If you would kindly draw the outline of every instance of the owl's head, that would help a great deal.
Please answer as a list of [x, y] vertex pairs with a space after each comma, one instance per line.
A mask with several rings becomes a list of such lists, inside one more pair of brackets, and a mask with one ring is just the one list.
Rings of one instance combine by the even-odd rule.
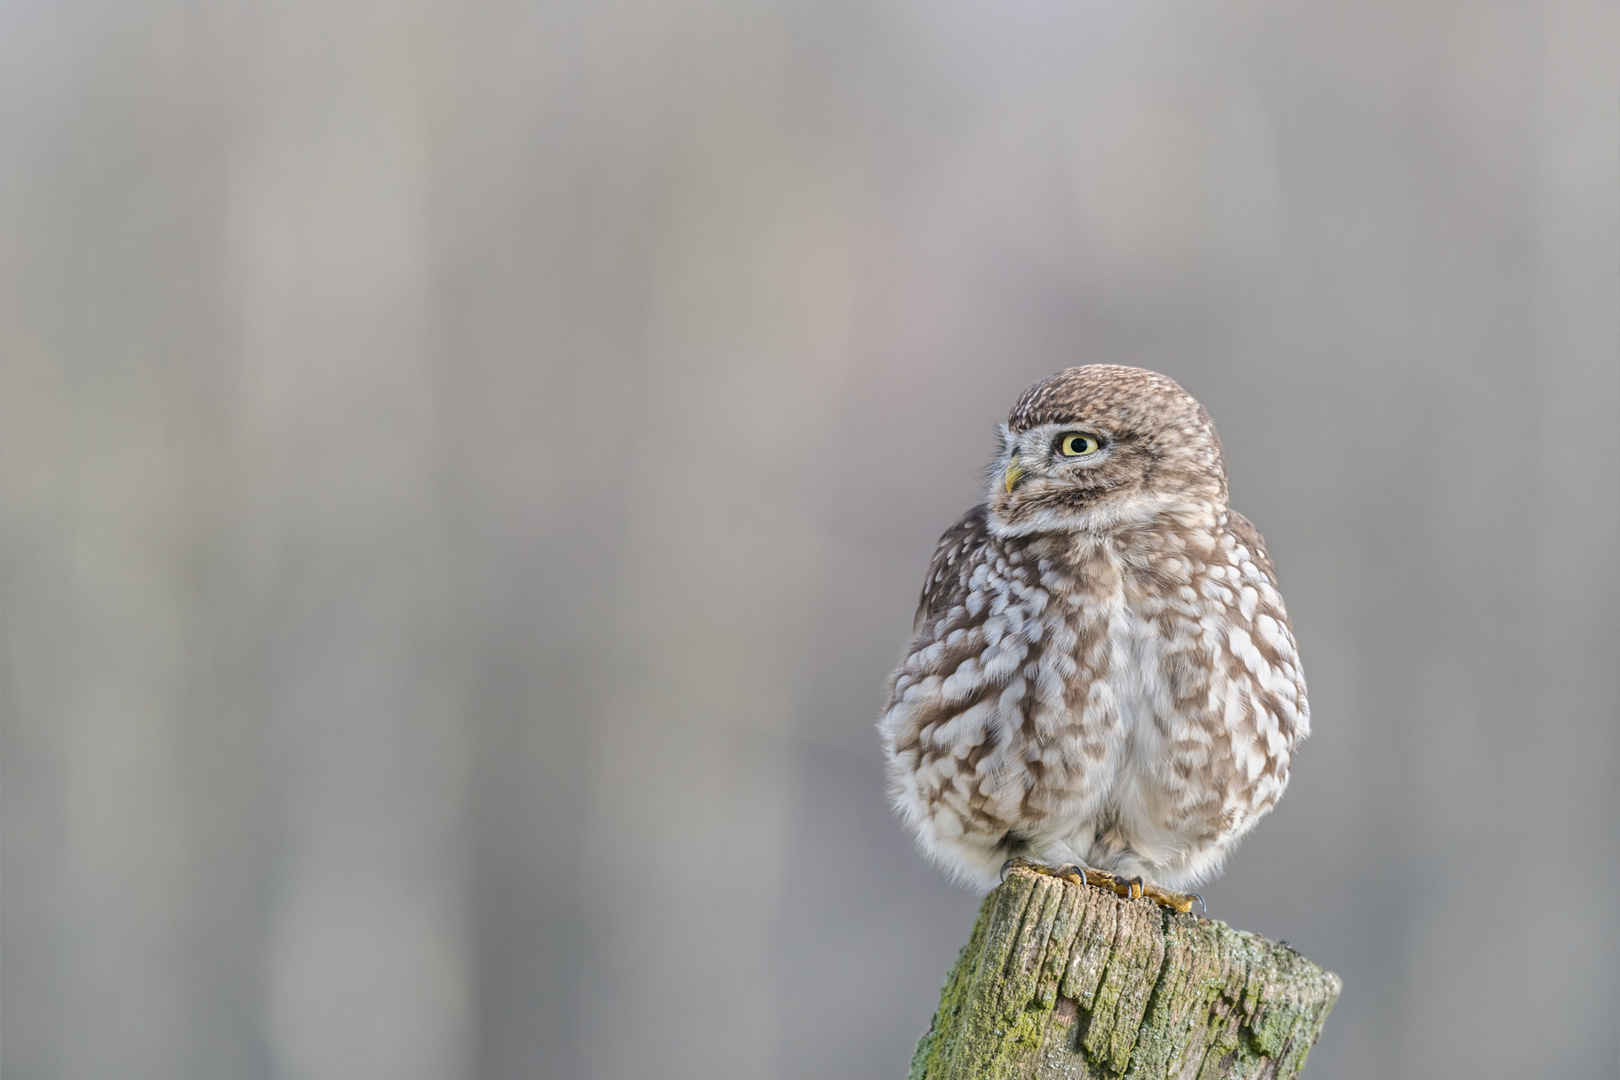
[[1003, 536], [1062, 531], [1100, 532], [1172, 518], [1194, 524], [1226, 508], [1227, 492], [1221, 444], [1205, 409], [1172, 379], [1149, 370], [1115, 365], [1090, 365], [1063, 371], [1024, 391], [1001, 430], [1003, 446], [992, 468], [988, 505], [991, 530]]

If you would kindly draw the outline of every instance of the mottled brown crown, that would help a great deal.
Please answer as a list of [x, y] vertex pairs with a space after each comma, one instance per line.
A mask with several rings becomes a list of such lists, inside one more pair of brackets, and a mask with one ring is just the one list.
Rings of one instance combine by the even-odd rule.
[[1009, 414], [1008, 424], [1015, 432], [1051, 423], [1075, 423], [1110, 418], [1140, 432], [1193, 418], [1209, 423], [1202, 407], [1171, 378], [1150, 370], [1120, 365], [1098, 364], [1066, 369], [1029, 388], [1020, 397]]

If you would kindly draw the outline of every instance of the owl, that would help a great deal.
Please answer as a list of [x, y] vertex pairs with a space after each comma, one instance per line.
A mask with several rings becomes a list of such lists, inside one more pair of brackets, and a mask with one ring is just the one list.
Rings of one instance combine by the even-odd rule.
[[1148, 370], [1092, 364], [1062, 371], [1024, 392], [1003, 424], [986, 500], [944, 533], [928, 571], [908, 652], [892, 676], [880, 728], [893, 802], [925, 854], [962, 883], [988, 888], [1014, 861], [1187, 911], [1195, 894], [1182, 892], [1215, 874], [1236, 843], [1274, 806], [1286, 787], [1292, 753], [1310, 729], [1305, 682], [1270, 558], [1256, 529], [1230, 506], [1221, 444], [1206, 410], [1171, 378]]

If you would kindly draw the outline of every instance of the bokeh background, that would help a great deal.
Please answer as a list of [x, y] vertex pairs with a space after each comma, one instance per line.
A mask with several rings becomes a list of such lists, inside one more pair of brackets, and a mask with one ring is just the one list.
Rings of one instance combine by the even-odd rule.
[[296, 2], [6, 0], [0, 7], [0, 478], [3, 482], [3, 1068], [7, 1078], [898, 1078], [978, 903], [921, 862], [885, 806], [874, 721], [936, 536], [977, 498], [996, 423], [1026, 384], [1075, 362], [1129, 362], [1169, 372], [1208, 405], [1225, 439], [1235, 502], [1268, 536], [1306, 660], [1316, 723], [1288, 796], [1206, 894], [1215, 916], [1293, 944], [1346, 979], [1308, 1077], [1587, 1078], [1620, 1075], [1620, 448], [1620, 10], [1589, 0], [1234, 2], [711, 0]]

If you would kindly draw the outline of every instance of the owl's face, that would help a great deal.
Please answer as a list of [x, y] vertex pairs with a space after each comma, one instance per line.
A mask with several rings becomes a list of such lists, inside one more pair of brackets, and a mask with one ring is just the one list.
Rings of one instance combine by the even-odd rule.
[[1001, 429], [1002, 447], [991, 469], [988, 504], [991, 528], [1002, 536], [1064, 531], [1106, 532], [1117, 527], [1146, 524], [1170, 516], [1205, 516], [1225, 508], [1226, 484], [1218, 436], [1201, 406], [1168, 377], [1136, 368], [1095, 365], [1064, 371], [1026, 391]]

